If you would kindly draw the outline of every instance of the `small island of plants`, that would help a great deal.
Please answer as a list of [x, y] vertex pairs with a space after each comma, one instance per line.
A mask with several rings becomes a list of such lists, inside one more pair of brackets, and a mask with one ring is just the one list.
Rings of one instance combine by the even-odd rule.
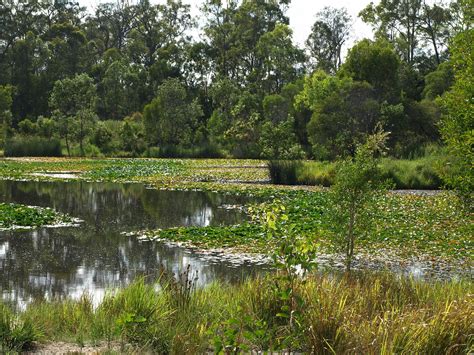
[[0, 230], [23, 229], [27, 229], [36, 227], [51, 226], [61, 226], [75, 223], [74, 219], [66, 215], [57, 212], [52, 209], [33, 206], [28, 206], [19, 204], [7, 203], [0, 203]]

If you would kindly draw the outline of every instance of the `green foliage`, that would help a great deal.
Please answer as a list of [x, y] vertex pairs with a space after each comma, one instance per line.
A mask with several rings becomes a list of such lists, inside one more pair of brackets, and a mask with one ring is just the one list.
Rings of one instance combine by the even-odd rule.
[[146, 152], [146, 157], [151, 158], [219, 158], [223, 157], [221, 150], [215, 145], [208, 143], [209, 144], [194, 145], [190, 148], [184, 148], [180, 146], [167, 145], [154, 148], [154, 147], [149, 148]]
[[446, 93], [441, 101], [444, 110], [441, 122], [441, 133], [450, 154], [450, 165], [446, 173], [443, 177], [448, 185], [457, 190], [465, 199], [468, 206], [472, 207], [474, 184], [474, 171], [473, 167], [474, 161], [474, 67], [474, 30], [470, 29], [457, 36], [451, 47], [452, 57], [452, 64], [454, 68], [455, 77], [455, 81], [450, 91]]
[[397, 93], [398, 71], [400, 65], [399, 58], [392, 48], [389, 43], [382, 41], [371, 41], [365, 38], [350, 49], [346, 60], [343, 66], [343, 71], [345, 72], [356, 81], [365, 81], [371, 84], [375, 89], [380, 97], [389, 97]]
[[440, 64], [436, 70], [430, 73], [425, 76], [425, 87], [423, 91], [423, 95], [425, 98], [433, 100], [442, 95], [451, 87], [454, 81], [454, 77], [453, 70], [452, 66], [450, 62], [445, 62]]
[[19, 132], [24, 135], [33, 135], [37, 133], [38, 131], [38, 125], [28, 119], [27, 119], [20, 121], [18, 125]]
[[34, 326], [32, 322], [28, 320], [19, 320], [17, 316], [8, 308], [0, 302], [0, 351], [6, 353], [27, 351], [32, 348], [34, 342], [38, 340], [39, 336], [38, 328]]
[[67, 78], [56, 82], [49, 100], [51, 108], [55, 110], [55, 117], [58, 122], [59, 130], [62, 137], [64, 137], [69, 156], [71, 155], [70, 138], [74, 138], [79, 143], [81, 156], [84, 156], [84, 142], [91, 130], [93, 124], [96, 119], [95, 108], [97, 96], [96, 88], [92, 79], [86, 74], [81, 74], [71, 78]]
[[72, 220], [68, 217], [57, 213], [54, 210], [46, 208], [31, 207], [27, 206], [14, 204], [0, 203], [0, 229], [8, 229], [14, 227], [37, 227], [47, 225], [51, 225], [59, 223], [69, 222]]
[[262, 157], [268, 159], [301, 159], [305, 157], [305, 154], [301, 146], [297, 143], [297, 138], [293, 130], [294, 122], [291, 118], [277, 124], [270, 122], [265, 122], [262, 127], [260, 138], [261, 154]]
[[50, 139], [56, 134], [57, 128], [56, 123], [53, 119], [40, 116], [37, 121], [38, 131], [39, 135], [42, 137]]
[[13, 90], [11, 86], [0, 86], [0, 147], [3, 148], [6, 138], [9, 138], [10, 134], [10, 128], [12, 116], [11, 117], [11, 112], [12, 98]]
[[58, 157], [62, 156], [61, 142], [57, 139], [50, 139], [38, 137], [18, 137], [20, 136], [7, 140], [5, 147], [4, 155], [8, 157], [33, 157], [37, 156], [52, 157]]
[[336, 73], [342, 63], [342, 47], [347, 40], [350, 32], [352, 19], [345, 8], [339, 8], [326, 7], [316, 14], [317, 20], [313, 25], [309, 36], [306, 42], [306, 44], [310, 51], [314, 66], [329, 73]]
[[193, 130], [197, 124], [197, 120], [202, 114], [201, 108], [197, 102], [189, 100], [184, 86], [176, 79], [169, 79], [159, 87], [157, 97], [148, 105], [144, 108], [144, 120], [147, 138], [151, 145], [180, 145], [189, 146], [193, 140]]
[[[169, 146], [187, 150], [195, 146], [216, 146], [227, 156], [289, 158], [275, 151], [267, 122], [271, 121], [281, 133], [280, 123], [294, 119], [284, 150], [302, 147], [314, 159], [333, 159], [354, 152], [356, 144], [363, 142], [376, 121], [383, 123], [385, 129], [392, 132], [390, 146], [395, 157], [406, 157], [421, 144], [439, 140], [435, 126], [438, 115], [432, 103], [421, 102], [422, 98], [431, 100], [448, 89], [452, 81], [451, 70], [445, 62], [449, 55], [446, 47], [456, 35], [469, 28], [472, 16], [468, 0], [431, 4], [420, 0], [392, 1], [386, 0], [366, 7], [359, 16], [374, 29], [374, 41], [363, 39], [350, 50], [345, 64], [342, 55], [351, 27], [351, 18], [345, 8], [324, 7], [318, 14], [306, 44], [308, 55], [295, 43], [287, 14], [290, 1], [205, 1], [201, 9], [202, 24], [193, 17], [190, 5], [177, 1], [154, 4], [146, 2], [100, 4], [92, 14], [74, 2], [58, 7], [54, 0], [44, 3], [36, 0], [24, 2], [5, 2], [0, 10], [2, 29], [0, 36], [0, 148], [4, 145], [3, 135], [10, 138], [17, 133], [51, 139], [59, 134], [69, 155], [141, 156], [145, 151], [172, 150]], [[295, 100], [316, 69], [337, 76], [311, 94], [306, 91], [307, 100]], [[98, 117], [100, 121], [112, 120], [123, 124], [119, 129], [111, 125], [93, 130]], [[129, 116], [137, 112], [145, 112], [146, 123], [131, 122]]]
[[387, 138], [389, 134], [379, 131], [368, 138], [367, 142], [363, 145], [358, 146], [355, 157], [344, 160], [338, 164], [335, 182], [331, 189], [332, 213], [333, 222], [332, 227], [335, 233], [335, 242], [341, 245], [346, 257], [346, 271], [350, 272], [354, 255], [355, 242], [362, 235], [370, 231], [369, 225], [373, 220], [376, 213], [376, 201], [386, 193], [386, 187], [382, 182], [376, 156], [384, 153]]
[[331, 159], [353, 153], [357, 144], [363, 142], [367, 136], [381, 121], [380, 106], [373, 88], [365, 82], [355, 82], [346, 76], [341, 78], [327, 75], [319, 70], [306, 80], [303, 91], [296, 100], [303, 103], [314, 112], [307, 127], [309, 140], [313, 147], [313, 154], [316, 159]]

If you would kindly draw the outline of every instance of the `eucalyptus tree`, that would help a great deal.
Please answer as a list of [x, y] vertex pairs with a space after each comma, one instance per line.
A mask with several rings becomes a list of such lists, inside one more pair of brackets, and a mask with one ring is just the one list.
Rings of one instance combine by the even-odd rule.
[[394, 44], [404, 60], [411, 64], [415, 62], [416, 51], [420, 44], [420, 25], [423, 8], [423, 0], [382, 0], [376, 5], [370, 3], [366, 8], [361, 11], [359, 15], [364, 21], [372, 26], [376, 32], [376, 36], [387, 39]]
[[329, 73], [336, 73], [339, 68], [342, 64], [342, 48], [349, 38], [352, 25], [352, 19], [345, 8], [340, 8], [326, 7], [316, 14], [317, 20], [313, 25], [309, 36], [306, 42], [306, 45], [309, 51], [313, 66], [319, 69], [324, 70]]
[[447, 49], [448, 42], [452, 34], [449, 25], [452, 21], [452, 16], [449, 8], [441, 6], [441, 4], [436, 4], [431, 5], [424, 0], [423, 0], [422, 9], [422, 13], [420, 21], [421, 38], [425, 41], [431, 44], [431, 45], [437, 65], [441, 64], [442, 58], [442, 52]]
[[168, 146], [189, 145], [193, 142], [193, 132], [196, 127], [197, 120], [202, 114], [201, 108], [195, 100], [190, 100], [184, 86], [176, 79], [169, 79], [162, 84], [158, 89], [157, 97], [149, 104], [144, 108], [144, 120], [147, 138], [150, 145]]
[[9, 137], [12, 114], [11, 113], [12, 98], [13, 88], [10, 86], [0, 86], [0, 147], [3, 148], [5, 141]]
[[54, 113], [55, 118], [57, 119], [61, 134], [65, 140], [69, 157], [71, 154], [70, 139], [74, 138], [79, 144], [81, 156], [84, 156], [84, 141], [90, 132], [93, 123], [96, 119], [95, 108], [97, 98], [96, 87], [92, 79], [86, 74], [82, 74], [72, 77], [57, 81], [55, 84], [50, 97], [50, 106]]

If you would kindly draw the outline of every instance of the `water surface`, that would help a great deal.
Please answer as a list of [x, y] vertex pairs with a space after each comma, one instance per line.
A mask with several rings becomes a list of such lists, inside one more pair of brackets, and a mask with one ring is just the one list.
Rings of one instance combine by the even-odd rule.
[[0, 289], [4, 299], [20, 304], [36, 299], [45, 298], [79, 297], [86, 291], [99, 301], [106, 290], [124, 286], [140, 275], [155, 279], [162, 264], [175, 273], [189, 266], [198, 273], [198, 284], [203, 285], [217, 279], [235, 282], [258, 271], [259, 267], [254, 265], [236, 265], [223, 260], [207, 260], [189, 251], [153, 242], [141, 242], [135, 238], [124, 236], [122, 232], [182, 226], [230, 225], [241, 222], [245, 217], [240, 210], [221, 208], [227, 205], [238, 205], [247, 202], [242, 198], [214, 193], [193, 191], [165, 191], [148, 189], [139, 184], [123, 184], [75, 182], [28, 182], [0, 181], [0, 201], [55, 208], [53, 209], [84, 220], [79, 228], [38, 229], [31, 231], [16, 231], [0, 232]]

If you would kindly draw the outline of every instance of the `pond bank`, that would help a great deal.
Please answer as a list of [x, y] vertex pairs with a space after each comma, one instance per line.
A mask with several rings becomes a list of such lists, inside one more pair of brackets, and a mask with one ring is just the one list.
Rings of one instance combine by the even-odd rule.
[[[22, 312], [13, 312], [3, 308], [4, 316], [10, 329], [0, 335], [0, 344], [4, 343], [4, 350], [24, 350], [38, 342], [45, 343], [43, 349], [76, 349], [109, 351], [103, 344], [111, 344], [111, 350], [121, 349], [119, 344], [130, 344], [141, 353], [218, 353], [226, 349], [238, 352], [263, 351], [306, 353], [323, 350], [338, 353], [393, 353], [408, 352], [428, 354], [467, 353], [472, 349], [472, 323], [470, 319], [474, 310], [472, 299], [474, 291], [472, 283], [451, 281], [427, 283], [385, 274], [355, 274], [351, 277], [337, 274], [313, 276], [303, 281], [297, 281], [293, 288], [299, 302], [292, 306], [289, 299], [280, 295], [285, 286], [284, 281], [274, 276], [249, 280], [237, 285], [215, 283], [203, 289], [195, 289], [190, 274], [185, 274], [178, 280], [162, 276], [159, 288], [140, 279], [116, 293], [108, 295], [98, 307], [94, 308], [87, 295], [76, 301], [50, 302], [44, 301], [33, 304]], [[293, 308], [294, 325], [281, 314]], [[24, 334], [20, 341], [15, 341], [10, 335], [15, 330]]]

